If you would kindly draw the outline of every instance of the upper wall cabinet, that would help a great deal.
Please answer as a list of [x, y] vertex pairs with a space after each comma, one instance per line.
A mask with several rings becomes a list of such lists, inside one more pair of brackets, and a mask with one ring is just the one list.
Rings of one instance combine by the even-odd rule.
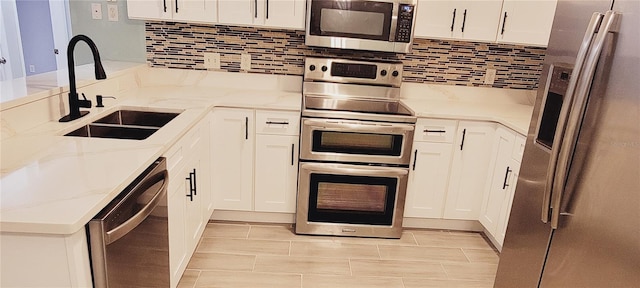
[[474, 1], [421, 0], [419, 0], [416, 21], [415, 36], [427, 38], [459, 39], [473, 41], [495, 41], [496, 37], [496, 27], [498, 27], [500, 13], [502, 6], [502, 0]]
[[217, 0], [127, 0], [128, 18], [135, 19], [169, 20], [189, 22], [214, 23], [217, 22]]
[[496, 0], [474, 1], [436, 0], [418, 0], [418, 6], [415, 31], [415, 36], [419, 38], [432, 38], [509, 43], [542, 46], [546, 47], [552, 24], [557, 0]]
[[219, 0], [219, 22], [223, 24], [258, 26], [297, 29], [304, 30], [305, 24], [306, 0]]
[[497, 41], [505, 43], [521, 43], [542, 46], [547, 45], [553, 22], [557, 0], [551, 0], [524, 1], [520, 0], [504, 0], [500, 22], [500, 29], [498, 33]]

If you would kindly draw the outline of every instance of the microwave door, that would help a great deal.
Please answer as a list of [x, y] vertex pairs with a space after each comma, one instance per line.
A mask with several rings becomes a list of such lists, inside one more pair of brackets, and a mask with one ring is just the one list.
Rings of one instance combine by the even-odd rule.
[[307, 25], [305, 44], [311, 46], [316, 46], [345, 49], [351, 49], [394, 52], [405, 53], [409, 52], [411, 43], [396, 43], [397, 16], [399, 4], [394, 1], [330, 1], [308, 0]]

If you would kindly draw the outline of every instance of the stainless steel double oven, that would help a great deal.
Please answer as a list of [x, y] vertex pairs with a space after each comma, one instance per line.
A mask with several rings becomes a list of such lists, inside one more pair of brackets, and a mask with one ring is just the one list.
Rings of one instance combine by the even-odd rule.
[[402, 63], [379, 63], [340, 59], [306, 58], [304, 79], [297, 209], [296, 233], [330, 235], [399, 238], [402, 231], [402, 219], [406, 190], [411, 148], [416, 119], [412, 111], [399, 101], [402, 72]]

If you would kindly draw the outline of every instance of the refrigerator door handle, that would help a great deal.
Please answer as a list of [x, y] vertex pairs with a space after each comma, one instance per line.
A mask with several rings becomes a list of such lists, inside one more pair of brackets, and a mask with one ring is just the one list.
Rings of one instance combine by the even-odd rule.
[[584, 69], [577, 86], [575, 95], [567, 124], [565, 136], [561, 144], [557, 167], [553, 184], [553, 208], [551, 218], [551, 228], [557, 230], [561, 211], [561, 205], [570, 164], [574, 153], [579, 134], [580, 129], [589, 97], [591, 85], [596, 71], [596, 67], [603, 49], [607, 35], [617, 30], [618, 18], [620, 14], [613, 11], [607, 11], [603, 19], [598, 33], [590, 50], [584, 65]]
[[559, 116], [556, 130], [553, 138], [555, 143], [552, 146], [547, 172], [545, 189], [543, 195], [543, 199], [541, 219], [542, 223], [547, 223], [550, 219], [550, 213], [552, 189], [556, 172], [560, 150], [564, 134], [574, 92], [577, 85], [581, 70], [585, 61], [589, 48], [600, 23], [604, 15], [596, 12], [592, 16], [584, 35], [582, 43], [578, 51], [576, 61], [572, 71], [574, 71], [570, 79], [564, 101]]

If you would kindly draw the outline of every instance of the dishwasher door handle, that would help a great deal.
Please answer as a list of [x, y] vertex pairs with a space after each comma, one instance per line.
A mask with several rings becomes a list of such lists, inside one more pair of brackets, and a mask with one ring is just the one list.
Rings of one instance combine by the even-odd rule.
[[[158, 205], [160, 201], [166, 194], [168, 182], [168, 171], [165, 170], [161, 173], [155, 175], [163, 175], [159, 180], [156, 176], [148, 180], [152, 183], [148, 187], [154, 186], [153, 184], [163, 181], [162, 186], [158, 190], [153, 197], [143, 208], [130, 218], [120, 225], [105, 233], [104, 238], [104, 246], [108, 245], [116, 241], [127, 234], [138, 226], [141, 222], [145, 220]], [[145, 187], [145, 184], [140, 186]]]

